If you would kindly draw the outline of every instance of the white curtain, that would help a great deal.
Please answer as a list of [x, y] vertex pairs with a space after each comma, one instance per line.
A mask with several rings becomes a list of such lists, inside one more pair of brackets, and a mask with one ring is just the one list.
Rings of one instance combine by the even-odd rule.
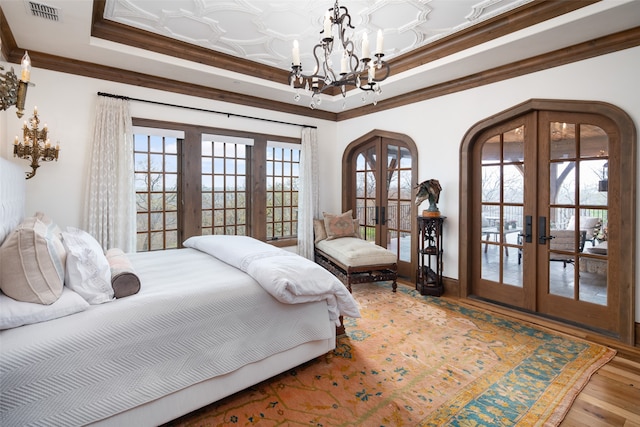
[[105, 250], [112, 248], [119, 248], [126, 252], [135, 252], [135, 207], [132, 122], [130, 114], [128, 100], [99, 96], [95, 119], [93, 139], [90, 151], [90, 166], [84, 217], [86, 231], [95, 237]]
[[302, 133], [302, 146], [300, 164], [300, 185], [298, 199], [298, 239], [297, 244], [298, 250], [298, 254], [311, 260], [314, 260], [314, 242], [313, 219], [319, 217], [318, 165], [317, 148], [317, 129], [313, 128], [303, 128]]

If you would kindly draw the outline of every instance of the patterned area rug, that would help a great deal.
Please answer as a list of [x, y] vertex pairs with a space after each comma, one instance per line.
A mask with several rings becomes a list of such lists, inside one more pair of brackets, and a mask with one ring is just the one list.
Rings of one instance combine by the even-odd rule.
[[361, 306], [362, 319], [345, 319], [347, 335], [339, 338], [335, 351], [172, 422], [176, 426], [274, 425], [326, 426], [551, 426], [559, 424], [576, 396], [592, 374], [614, 356], [614, 351], [602, 346], [556, 334], [513, 320], [462, 306], [443, 298], [425, 297], [405, 286], [399, 286], [396, 295], [384, 284], [354, 285], [354, 295]]

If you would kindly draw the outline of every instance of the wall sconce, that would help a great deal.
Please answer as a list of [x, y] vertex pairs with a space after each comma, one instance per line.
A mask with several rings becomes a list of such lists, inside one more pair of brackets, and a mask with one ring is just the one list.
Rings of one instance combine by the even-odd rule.
[[19, 142], [18, 136], [15, 137], [13, 153], [14, 157], [18, 157], [24, 159], [31, 160], [32, 172], [26, 172], [26, 180], [35, 176], [40, 161], [50, 161], [55, 160], [57, 161], [60, 149], [59, 142], [53, 148], [48, 138], [48, 131], [46, 123], [41, 131], [39, 128], [40, 121], [37, 112], [37, 107], [35, 107], [33, 116], [30, 121], [30, 129], [25, 121], [23, 127], [23, 143]]
[[[19, 119], [23, 116], [27, 90], [29, 83], [31, 67], [31, 62], [28, 53], [25, 51], [21, 64], [22, 69], [20, 79], [18, 79], [12, 68], [8, 71], [4, 73], [0, 73], [0, 110], [7, 110], [10, 106], [15, 105], [17, 110], [16, 114]], [[4, 67], [0, 66], [0, 70], [4, 70]]]
[[599, 180], [598, 185], [598, 191], [601, 192], [608, 192], [608, 162], [605, 162], [603, 166], [601, 180]]

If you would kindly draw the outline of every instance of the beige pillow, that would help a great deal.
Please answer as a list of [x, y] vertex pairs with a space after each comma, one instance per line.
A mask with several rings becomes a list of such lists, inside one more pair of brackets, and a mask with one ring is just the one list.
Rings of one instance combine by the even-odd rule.
[[322, 219], [315, 219], [313, 220], [314, 226], [314, 243], [318, 243], [318, 242], [326, 239], [327, 238], [327, 234], [325, 229], [324, 220]]
[[356, 237], [361, 238], [360, 231], [360, 226], [359, 219], [355, 218], [354, 220], [353, 218], [354, 236], [352, 237]]
[[324, 213], [323, 212], [325, 229], [327, 236], [327, 240], [331, 240], [344, 237], [361, 237], [354, 231], [354, 222], [352, 210], [351, 210], [339, 215]]
[[6, 239], [0, 250], [0, 289], [8, 296], [18, 301], [45, 304], [51, 304], [59, 298], [62, 292], [64, 281], [66, 254], [64, 247], [58, 235], [57, 226], [51, 222], [45, 223], [35, 216], [25, 219]]

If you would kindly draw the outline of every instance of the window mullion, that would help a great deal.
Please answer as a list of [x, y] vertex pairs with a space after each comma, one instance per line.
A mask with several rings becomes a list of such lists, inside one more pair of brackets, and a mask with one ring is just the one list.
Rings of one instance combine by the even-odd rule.
[[267, 142], [266, 137], [256, 137], [252, 150], [249, 163], [250, 167], [248, 173], [249, 185], [252, 190], [250, 196], [250, 215], [251, 219], [250, 228], [251, 235], [256, 238], [262, 240], [266, 240], [267, 235], [266, 230], [266, 193], [267, 189], [266, 182], [266, 165], [267, 161], [266, 154], [266, 146]]

